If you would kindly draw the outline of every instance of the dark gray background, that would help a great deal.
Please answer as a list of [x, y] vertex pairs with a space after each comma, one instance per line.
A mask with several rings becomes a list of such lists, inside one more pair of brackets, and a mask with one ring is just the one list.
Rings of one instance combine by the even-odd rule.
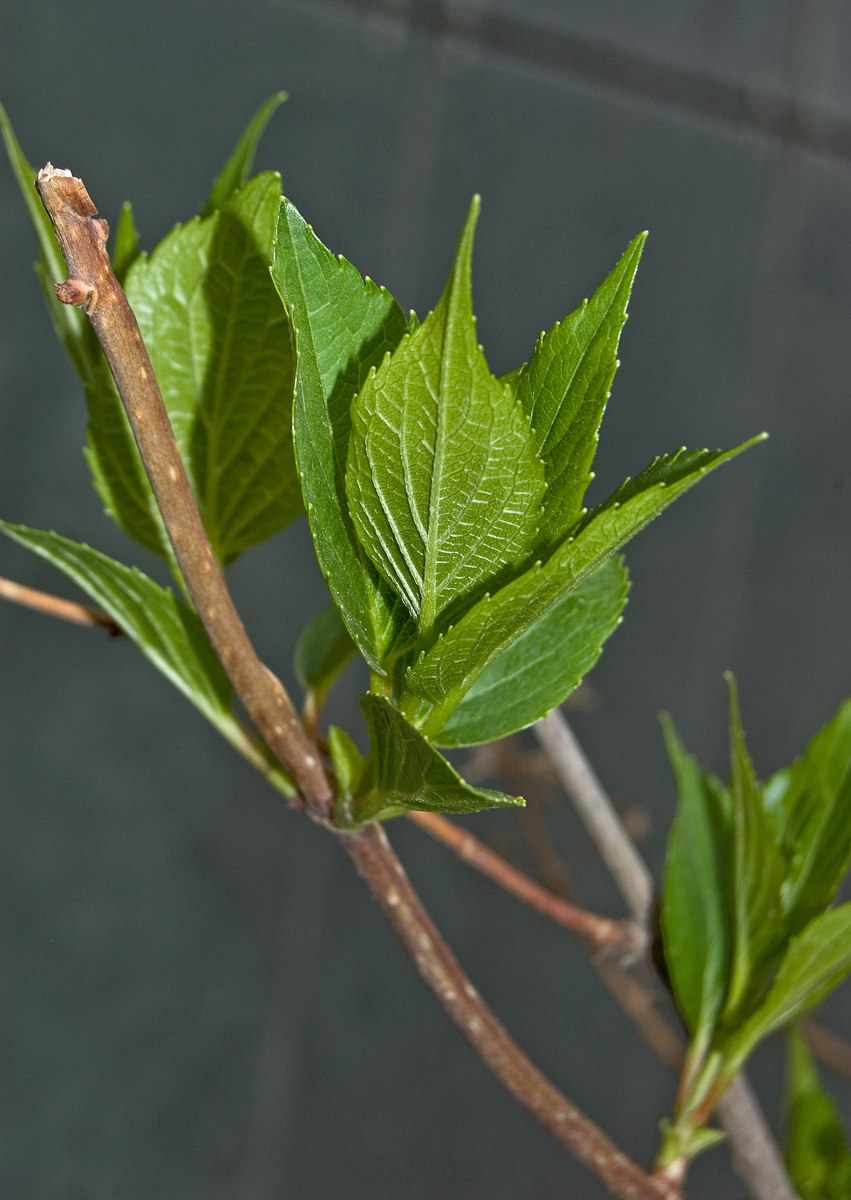
[[[764, 775], [792, 758], [851, 689], [848, 634], [851, 410], [851, 9], [837, 0], [412, 0], [408, 3], [158, 0], [142, 5], [33, 0], [0, 8], [0, 93], [30, 160], [74, 168], [110, 221], [130, 197], [146, 248], [196, 211], [249, 114], [278, 87], [292, 96], [263, 141], [257, 167], [280, 169], [288, 193], [327, 243], [423, 313], [438, 296], [472, 191], [484, 196], [474, 280], [480, 335], [497, 374], [527, 358], [535, 336], [592, 292], [637, 230], [650, 228], [598, 461], [597, 497], [677, 445], [727, 445], [766, 428], [772, 440], [702, 484], [628, 548], [634, 589], [626, 621], [592, 677], [603, 707], [573, 721], [606, 786], [653, 815], [643, 848], [658, 871], [674, 800], [656, 715], [670, 708], [688, 744], [718, 770], [725, 770], [725, 667], [737, 671], [753, 757]], [[445, 1020], [336, 846], [281, 804], [128, 645], [2, 606], [4, 998], [3, 1193], [15, 1200], [398, 1200], [578, 1200], [603, 1193], [499, 1088]], [[571, 940], [470, 873], [402, 821], [389, 831], [439, 924], [500, 1016], [539, 1063], [630, 1152], [649, 1163], [675, 1084], [623, 1018]], [[9, 170], [0, 167], [1, 515], [69, 534], [154, 572], [159, 569], [103, 517], [80, 454], [86, 420], [80, 390], [54, 341], [30, 268], [34, 242]], [[261, 653], [290, 685], [294, 636], [324, 595], [303, 521], [235, 566], [231, 583]], [[562, 799], [548, 816], [584, 900], [616, 914], [618, 903]], [[690, 1196], [742, 1197], [722, 1149], [696, 1164]], [[772, 1120], [781, 1112], [782, 1049], [767, 1045], [752, 1068]], [[71, 595], [52, 571], [4, 543], [0, 573]], [[332, 707], [338, 723], [355, 721], [357, 680], [350, 675]], [[510, 815], [480, 817], [477, 832], [519, 842]], [[830, 1000], [826, 1020], [848, 1033], [847, 990]], [[851, 1088], [831, 1076], [833, 1090], [851, 1111]]]

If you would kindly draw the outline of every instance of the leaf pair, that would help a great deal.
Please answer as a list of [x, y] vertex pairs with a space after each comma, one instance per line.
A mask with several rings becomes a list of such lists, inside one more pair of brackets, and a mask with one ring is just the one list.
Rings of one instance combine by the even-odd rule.
[[729, 1080], [761, 1039], [822, 999], [851, 969], [851, 904], [827, 910], [851, 858], [851, 701], [813, 740], [802, 758], [763, 787], [756, 780], [744, 741], [734, 681], [731, 676], [731, 780], [729, 789], [699, 767], [678, 741], [669, 718], [665, 718], [665, 734], [678, 788], [678, 807], [668, 844], [662, 917], [665, 957], [678, 1005], [692, 1033], [690, 1072], [698, 1076], [710, 1047], [725, 1060], [720, 1077]]
[[[272, 172], [245, 183], [260, 133], [283, 95], [268, 100], [253, 120], [215, 185], [204, 215], [174, 229], [149, 258], [138, 251], [131, 210], [126, 204], [117, 230], [113, 258], [141, 328], [213, 548], [223, 565], [279, 530], [303, 510], [292, 454], [291, 416], [294, 364], [288, 325], [268, 274], [280, 193], [280, 178]], [[170, 545], [113, 380], [83, 313], [57, 301], [51, 285], [64, 279], [65, 268], [49, 222], [31, 185], [34, 175], [16, 143], [5, 114], [1, 114], [8, 151], [39, 239], [41, 255], [39, 271], [56, 328], [84, 384], [89, 412], [87, 460], [106, 510], [129, 535], [176, 567]]]

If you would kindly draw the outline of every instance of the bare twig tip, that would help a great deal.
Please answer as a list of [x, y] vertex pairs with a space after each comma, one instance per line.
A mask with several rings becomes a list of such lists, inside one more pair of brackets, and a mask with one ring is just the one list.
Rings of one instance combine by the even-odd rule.
[[68, 169], [54, 168], [50, 162], [47, 162], [44, 168], [39, 171], [38, 176], [39, 182], [47, 182], [56, 177], [62, 177], [73, 178], [72, 172]]

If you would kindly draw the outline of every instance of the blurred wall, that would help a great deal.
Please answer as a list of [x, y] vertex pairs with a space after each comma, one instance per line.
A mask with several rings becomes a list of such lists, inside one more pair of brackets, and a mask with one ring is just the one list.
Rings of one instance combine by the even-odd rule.
[[[537, 335], [594, 290], [636, 231], [650, 229], [601, 441], [596, 497], [677, 445], [729, 445], [765, 428], [772, 439], [703, 483], [628, 547], [634, 587], [626, 621], [592, 677], [601, 706], [573, 721], [606, 786], [653, 821], [642, 847], [658, 870], [674, 800], [656, 715], [669, 708], [689, 746], [720, 772], [725, 758], [724, 668], [737, 672], [753, 757], [763, 775], [791, 759], [849, 691], [851, 371], [851, 9], [835, 0], [339, 0], [80, 4], [33, 0], [0, 8], [0, 94], [30, 161], [73, 167], [110, 221], [130, 197], [146, 248], [196, 211], [249, 114], [281, 86], [291, 95], [262, 142], [257, 168], [272, 167], [321, 238], [422, 313], [438, 298], [471, 193], [484, 196], [473, 277], [480, 335], [496, 374], [526, 359]], [[443, 1017], [337, 847], [267, 791], [131, 647], [6, 605], [1, 608], [5, 1030], [3, 1192], [16, 1200], [485, 1200], [584, 1200], [604, 1193], [499, 1089]], [[450, 943], [522, 1046], [631, 1153], [649, 1163], [674, 1087], [571, 942], [397, 821], [389, 832]], [[86, 423], [80, 390], [54, 341], [32, 272], [33, 240], [9, 170], [0, 167], [0, 504], [3, 517], [77, 537], [156, 574], [160, 569], [103, 517], [80, 453]], [[294, 636], [325, 595], [303, 521], [235, 565], [231, 583], [259, 652], [291, 685]], [[562, 798], [546, 814], [584, 901], [616, 914], [619, 904]], [[720, 1150], [696, 1164], [691, 1197], [742, 1196]], [[3, 544], [0, 574], [70, 595], [48, 568]], [[780, 1114], [781, 1048], [760, 1052], [752, 1073], [775, 1123]], [[513, 816], [481, 816], [473, 828], [524, 860]], [[358, 677], [348, 675], [331, 709], [337, 723], [356, 722]], [[846, 990], [830, 1002], [826, 1020], [851, 1034]], [[851, 1087], [829, 1080], [850, 1114]]]

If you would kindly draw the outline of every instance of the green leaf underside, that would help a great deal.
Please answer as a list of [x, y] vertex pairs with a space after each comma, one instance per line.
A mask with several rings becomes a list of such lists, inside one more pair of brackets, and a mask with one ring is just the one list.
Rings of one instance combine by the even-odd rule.
[[480, 600], [425, 653], [420, 656], [406, 676], [411, 690], [434, 707], [424, 726], [429, 735], [439, 729], [484, 669], [549, 609], [708, 472], [736, 456], [761, 437], [727, 451], [683, 451], [656, 460], [638, 479], [626, 482], [609, 500], [589, 514], [581, 523], [575, 535], [563, 541], [546, 562], [538, 563], [494, 594]]
[[197, 614], [167, 589], [161, 587], [135, 568], [129, 568], [86, 546], [52, 533], [0, 521], [0, 531], [39, 557], [51, 563], [72, 580], [113, 619], [149, 660], [212, 722], [219, 727], [232, 721], [230, 710], [233, 689], [213, 649]]
[[124, 202], [115, 233], [113, 249], [111, 255], [111, 263], [115, 276], [122, 285], [129, 269], [139, 256], [141, 252], [139, 247], [137, 231], [134, 222], [132, 206], [129, 202]]
[[409, 809], [453, 813], [467, 813], [498, 807], [522, 805], [524, 800], [486, 789], [475, 788], [464, 782], [448, 762], [408, 723], [397, 709], [381, 696], [367, 693], [361, 696], [361, 705], [367, 724], [372, 751], [361, 784], [361, 794], [354, 804], [353, 819], [358, 822], [384, 818]]
[[851, 1194], [851, 1157], [836, 1107], [822, 1087], [803, 1038], [796, 1031], [789, 1035], [786, 1132], [784, 1142], [785, 1157], [790, 1178], [802, 1200], [846, 1200]]
[[733, 1022], [754, 991], [764, 981], [764, 970], [782, 948], [786, 939], [786, 930], [780, 911], [780, 892], [783, 876], [783, 863], [773, 821], [762, 805], [760, 791], [746, 747], [740, 719], [737, 690], [733, 677], [728, 674], [730, 696], [731, 785], [733, 836], [732, 908], [733, 934], [733, 949], [730, 984], [724, 1018]]
[[481, 674], [439, 732], [431, 739], [437, 744], [450, 747], [470, 745], [497, 740], [530, 725], [561, 704], [598, 661], [603, 644], [619, 625], [629, 589], [627, 574], [621, 559], [613, 558], [559, 601]]
[[219, 561], [227, 565], [247, 548], [270, 537], [302, 512], [302, 506], [292, 449], [291, 415], [294, 363], [287, 321], [269, 274], [274, 223], [280, 198], [280, 178], [271, 172], [255, 178], [213, 215], [175, 228], [149, 258], [140, 258], [128, 274], [127, 293], [146, 342], [180, 449], [197, 494], [206, 529]]
[[440, 614], [454, 601], [467, 596], [527, 554], [539, 524], [544, 481], [527, 418], [510, 389], [492, 377], [478, 343], [472, 309], [470, 274], [473, 237], [479, 206], [475, 198], [462, 234], [450, 280], [437, 306], [366, 381], [353, 406], [346, 485], [351, 515], [359, 538], [377, 568], [418, 619], [421, 634], [428, 639]]
[[851, 700], [842, 706], [834, 717], [812, 740], [805, 753], [789, 768], [773, 777], [765, 786], [765, 802], [774, 814], [788, 862], [782, 893], [783, 907], [791, 932], [796, 933], [815, 915], [828, 905], [847, 870], [851, 856]]
[[818, 1003], [843, 980], [851, 968], [851, 902], [815, 917], [790, 943], [764, 1001], [740, 1027], [720, 1047], [730, 1063], [730, 1071], [738, 1069], [758, 1042]]
[[678, 805], [668, 842], [661, 920], [665, 957], [680, 1012], [687, 1023], [695, 1042], [707, 1041], [723, 1001], [726, 987], [729, 955], [727, 924], [718, 852], [721, 817], [713, 790], [693, 757], [685, 753], [669, 717], [663, 717], [666, 745], [677, 783]]
[[532, 358], [516, 380], [517, 397], [529, 415], [538, 450], [545, 466], [547, 489], [544, 501], [544, 522], [541, 532], [541, 545], [556, 543], [573, 527], [581, 513], [582, 500], [591, 478], [590, 467], [597, 449], [598, 433], [617, 366], [617, 347], [626, 316], [627, 303], [646, 237], [641, 233], [631, 242], [618, 264], [591, 299], [540, 338]]
[[296, 646], [294, 665], [297, 677], [305, 690], [313, 693], [321, 704], [340, 673], [356, 654], [357, 650], [334, 604], [330, 604], [312, 619], [302, 633]]
[[288, 200], [281, 203], [274, 254], [273, 278], [286, 307], [297, 344], [298, 368], [293, 418], [296, 454], [304, 497], [319, 562], [329, 588], [360, 651], [372, 668], [383, 672], [382, 659], [394, 636], [393, 602], [354, 535], [345, 497], [344, 477], [350, 430], [350, 409], [370, 370], [397, 346], [408, 326], [402, 311], [389, 293], [361, 276], [351, 264], [327, 250]]
[[39, 257], [36, 269], [53, 326], [84, 386], [89, 414], [87, 458], [96, 488], [106, 510], [127, 534], [175, 566], [174, 557], [115, 385], [88, 320], [82, 310], [58, 301], [53, 285], [66, 279], [66, 267], [49, 218], [34, 187], [36, 173], [23, 155], [4, 110], [0, 106], [0, 123], [8, 155], [38, 241]]
[[224, 207], [238, 189], [245, 185], [249, 176], [260, 139], [275, 111], [288, 98], [286, 92], [280, 91], [265, 101], [251, 119], [219, 176], [215, 180], [207, 205], [201, 215], [205, 217]]

